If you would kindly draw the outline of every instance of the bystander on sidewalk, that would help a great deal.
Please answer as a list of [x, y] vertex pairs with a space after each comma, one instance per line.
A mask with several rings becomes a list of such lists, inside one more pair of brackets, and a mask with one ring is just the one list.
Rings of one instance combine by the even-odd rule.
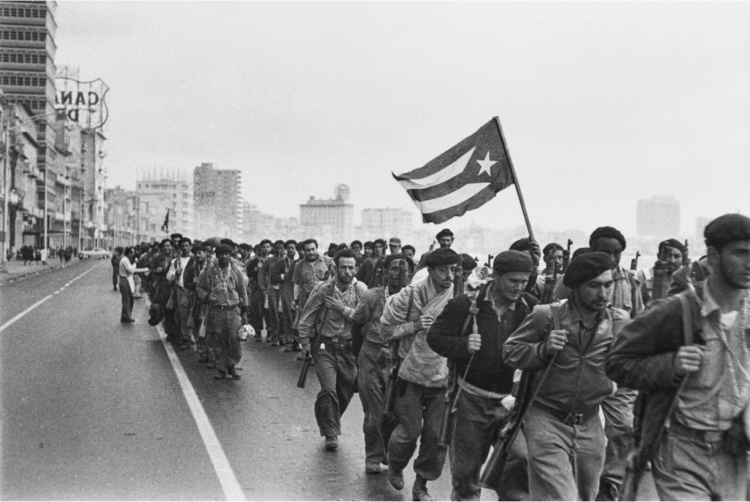
[[[39, 262], [33, 262], [27, 265], [21, 260], [13, 259], [2, 264], [0, 271], [0, 286], [8, 284], [29, 276], [44, 274], [64, 267], [63, 266], [58, 260], [49, 260], [43, 265]], [[84, 260], [74, 258], [69, 262], [65, 262], [64, 266], [75, 266]]]

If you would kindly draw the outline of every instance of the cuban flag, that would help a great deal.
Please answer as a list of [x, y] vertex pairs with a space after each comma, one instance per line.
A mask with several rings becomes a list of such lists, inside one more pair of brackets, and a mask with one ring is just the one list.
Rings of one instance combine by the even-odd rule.
[[425, 223], [439, 224], [478, 208], [493, 198], [500, 191], [515, 183], [513, 171], [497, 117], [493, 119], [476, 132], [422, 167], [399, 175], [393, 174], [396, 181], [402, 185], [421, 212]]

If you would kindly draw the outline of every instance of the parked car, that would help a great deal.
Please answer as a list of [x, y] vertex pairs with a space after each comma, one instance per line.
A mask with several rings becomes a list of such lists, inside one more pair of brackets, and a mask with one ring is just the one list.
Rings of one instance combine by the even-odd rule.
[[95, 258], [102, 259], [107, 259], [111, 257], [111, 253], [105, 249], [99, 248], [93, 248], [95, 249], [80, 251], [78, 255], [79, 259]]

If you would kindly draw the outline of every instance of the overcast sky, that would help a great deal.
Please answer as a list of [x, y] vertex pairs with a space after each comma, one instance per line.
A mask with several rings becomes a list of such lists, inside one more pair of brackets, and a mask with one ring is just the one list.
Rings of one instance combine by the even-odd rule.
[[[189, 171], [204, 161], [243, 171], [243, 197], [275, 216], [298, 216], [298, 205], [312, 196], [330, 198], [337, 183], [350, 185], [357, 222], [362, 208], [403, 207], [417, 214], [410, 198], [390, 176], [422, 166], [499, 115], [533, 223], [547, 229], [583, 229], [610, 224], [634, 235], [637, 200], [656, 194], [674, 195], [682, 202], [682, 232], [691, 235], [696, 217], [750, 210], [750, 3], [508, 3], [416, 3], [58, 2], [57, 64], [80, 66], [82, 79], [102, 78], [110, 87], [107, 154], [108, 184], [135, 189], [136, 170], [159, 167]], [[485, 227], [508, 228], [524, 224], [512, 186], [480, 209], [440, 226], [462, 227], [472, 220]]]

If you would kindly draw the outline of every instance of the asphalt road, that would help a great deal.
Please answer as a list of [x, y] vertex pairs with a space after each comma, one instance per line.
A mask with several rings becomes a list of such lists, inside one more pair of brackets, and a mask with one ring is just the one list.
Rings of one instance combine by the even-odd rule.
[[[119, 323], [120, 294], [112, 289], [110, 264], [105, 261], [90, 261], [0, 288], [0, 354], [2, 385], [2, 471], [0, 475], [0, 495], [3, 499], [40, 500], [209, 500], [235, 498], [254, 500], [411, 500], [412, 468], [405, 469], [406, 487], [401, 493], [390, 486], [386, 475], [365, 475], [361, 404], [356, 396], [343, 418], [339, 452], [326, 452], [313, 417], [313, 404], [319, 387], [313, 371], [304, 390], [295, 388], [300, 366], [295, 353], [284, 353], [266, 343], [243, 343], [242, 380], [216, 381], [191, 352], [176, 353], [163, 340], [163, 332], [148, 326], [145, 300], [136, 300], [134, 325]], [[447, 463], [441, 479], [428, 485], [433, 496], [446, 501], [450, 495], [449, 467]], [[483, 491], [483, 500], [496, 499], [494, 492]]]

